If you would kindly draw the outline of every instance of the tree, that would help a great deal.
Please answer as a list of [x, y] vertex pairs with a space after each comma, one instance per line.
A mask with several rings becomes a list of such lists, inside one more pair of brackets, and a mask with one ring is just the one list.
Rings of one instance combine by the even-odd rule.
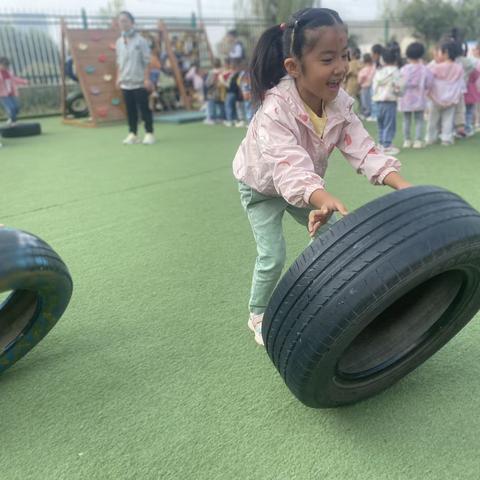
[[125, 0], [109, 0], [106, 6], [99, 9], [100, 16], [106, 17], [110, 19], [116, 17], [123, 10], [125, 10]]
[[413, 27], [417, 33], [423, 36], [428, 44], [438, 41], [442, 36], [450, 31], [460, 17], [459, 9], [449, 2], [445, 0], [412, 0], [404, 3], [399, 2], [396, 13], [402, 23]]
[[467, 40], [475, 40], [480, 39], [480, 0], [463, 0], [459, 2], [458, 9], [459, 13], [458, 17], [462, 20], [461, 23], [460, 28], [462, 32]]
[[243, 15], [247, 12], [259, 17], [269, 25], [279, 24], [287, 21], [291, 14], [301, 9], [316, 6], [319, 2], [315, 0], [236, 0], [235, 7], [237, 14]]

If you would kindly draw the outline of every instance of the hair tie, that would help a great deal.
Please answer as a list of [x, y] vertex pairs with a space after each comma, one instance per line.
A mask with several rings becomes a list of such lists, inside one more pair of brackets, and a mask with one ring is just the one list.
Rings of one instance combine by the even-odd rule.
[[281, 23], [280, 25], [280, 29], [283, 31], [285, 31], [287, 26], [286, 23]]

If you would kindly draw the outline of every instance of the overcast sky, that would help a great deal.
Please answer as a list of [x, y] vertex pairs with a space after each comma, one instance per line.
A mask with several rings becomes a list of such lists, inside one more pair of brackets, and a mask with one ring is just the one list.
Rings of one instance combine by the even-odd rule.
[[[37, 12], [60, 13], [76, 13], [83, 7], [91, 14], [97, 13], [99, 8], [107, 4], [107, 0], [68, 0], [68, 6], [59, 6], [60, 2], [56, 0], [17, 0], [13, 2], [5, 0], [0, 0], [0, 12]], [[197, 11], [197, 0], [126, 0], [126, 8], [138, 15], [173, 16], [188, 16], [193, 11]], [[323, 6], [338, 10], [342, 17], [348, 20], [376, 19], [379, 13], [378, 0], [335, 0], [327, 1], [323, 0]], [[216, 17], [232, 17], [234, 0], [202, 0], [203, 16]]]

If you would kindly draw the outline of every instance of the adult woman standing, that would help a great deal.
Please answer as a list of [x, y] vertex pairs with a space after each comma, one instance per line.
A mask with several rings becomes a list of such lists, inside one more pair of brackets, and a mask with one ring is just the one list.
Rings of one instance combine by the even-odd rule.
[[156, 142], [153, 133], [153, 119], [148, 100], [149, 93], [153, 88], [149, 75], [150, 49], [147, 41], [136, 31], [134, 17], [130, 12], [122, 11], [119, 15], [118, 20], [122, 33], [121, 37], [116, 41], [117, 69], [116, 86], [122, 90], [127, 111], [129, 134], [122, 143], [127, 144], [135, 144], [140, 142], [137, 136], [138, 128], [138, 110], [140, 110], [145, 126], [146, 133], [142, 144], [152, 144]]

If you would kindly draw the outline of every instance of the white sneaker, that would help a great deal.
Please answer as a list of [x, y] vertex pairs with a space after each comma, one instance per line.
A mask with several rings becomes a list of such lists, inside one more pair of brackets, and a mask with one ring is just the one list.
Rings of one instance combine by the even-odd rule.
[[448, 147], [453, 145], [455, 143], [452, 141], [442, 141], [441, 144], [443, 146]]
[[408, 148], [412, 148], [412, 144], [411, 140], [405, 140], [403, 144], [403, 148], [408, 149]]
[[6, 122], [6, 125], [9, 126], [10, 126], [14, 125], [14, 123], [11, 118], [8, 118]]
[[155, 138], [153, 134], [151, 133], [146, 133], [144, 139], [142, 143], [145, 145], [151, 145], [155, 143]]
[[376, 122], [377, 120], [377, 118], [370, 116], [371, 117], [367, 117], [366, 120], [368, 122]]
[[400, 151], [397, 147], [391, 146], [389, 147], [384, 147], [383, 149], [383, 153], [387, 155], [396, 155], [400, 153]]
[[420, 149], [424, 148], [424, 143], [420, 140], [416, 140], [413, 144], [413, 148], [416, 149]]
[[261, 333], [263, 317], [263, 314], [258, 314], [250, 313], [249, 319], [247, 324], [250, 330], [252, 330], [255, 334], [255, 340], [259, 345], [264, 346], [263, 338]]
[[209, 119], [206, 119], [202, 122], [206, 125], [214, 125], [217, 123], [213, 120]]
[[138, 138], [135, 134], [131, 133], [129, 133], [127, 137], [123, 140], [123, 144], [129, 145], [132, 144], [137, 144], [140, 142]]
[[234, 126], [233, 122], [229, 121], [224, 121], [224, 125], [228, 127], [232, 127]]
[[245, 122], [243, 121], [238, 121], [237, 123], [236, 121], [235, 127], [240, 128], [242, 128], [246, 126]]

